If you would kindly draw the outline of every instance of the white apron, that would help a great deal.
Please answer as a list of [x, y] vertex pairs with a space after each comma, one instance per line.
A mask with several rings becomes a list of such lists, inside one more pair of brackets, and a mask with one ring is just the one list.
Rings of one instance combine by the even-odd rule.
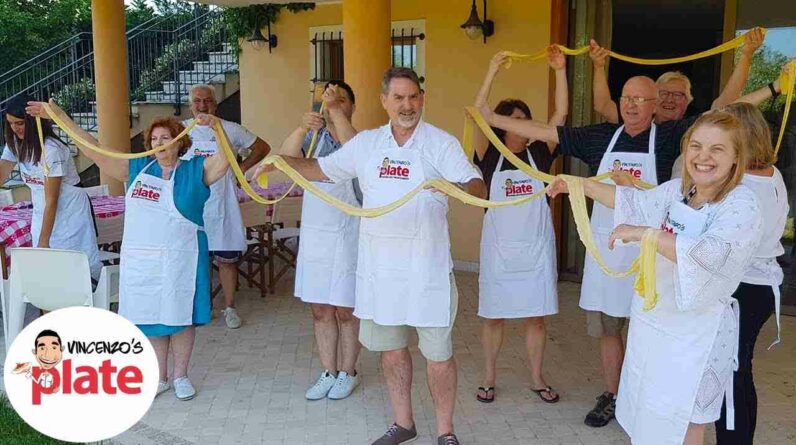
[[[586, 254], [579, 306], [585, 310], [598, 311], [614, 317], [629, 317], [630, 307], [634, 293], [633, 284], [636, 277], [632, 276], [623, 279], [607, 277], [591, 255]], [[603, 157], [597, 172], [598, 175], [608, 172], [620, 167], [634, 176], [651, 184], [657, 184], [655, 149], [656, 126], [653, 122], [649, 135], [648, 153], [613, 152], [613, 149], [625, 126], [620, 126], [615, 132]], [[614, 227], [614, 210], [595, 201], [590, 222], [595, 242], [607, 265], [614, 271], [626, 271], [639, 253], [639, 247], [632, 245], [616, 245], [613, 250], [608, 250], [608, 238]]]
[[[208, 246], [210, 251], [234, 251], [245, 252], [247, 248], [244, 228], [237, 195], [237, 189], [234, 175], [231, 169], [227, 169], [225, 176], [210, 185], [211, 196], [206, 203], [203, 214], [203, 218], [208, 239]], [[212, 156], [219, 150], [213, 134], [208, 141], [199, 137], [192, 139], [192, 145], [181, 159], [189, 160], [195, 156], [208, 157]], [[198, 130], [194, 129], [191, 134], [196, 134]]]
[[[708, 307], [685, 311], [678, 310], [675, 300], [675, 287], [677, 283], [677, 265], [658, 253], [656, 261], [656, 285], [659, 299], [655, 308], [647, 312], [643, 311], [644, 300], [636, 295], [633, 299], [629, 331], [617, 402], [616, 418], [636, 445], [682, 445], [689, 422], [693, 421], [696, 411], [697, 398], [698, 392], [714, 394], [713, 403], [721, 404], [721, 398], [727, 396], [728, 429], [733, 429], [734, 415], [732, 396], [732, 372], [724, 383], [717, 378], [714, 385], [700, 389], [719, 328], [727, 310], [735, 321], [735, 336], [727, 350], [735, 361], [737, 354], [737, 314], [733, 314], [731, 304], [735, 300], [729, 297]], [[695, 210], [677, 200], [671, 206], [662, 230], [673, 233], [697, 236], [704, 232], [709, 215]]]
[[[62, 181], [57, 207], [55, 221], [49, 242], [50, 248], [82, 251], [87, 255], [92, 277], [98, 279], [102, 265], [100, 260], [94, 223], [89, 198], [83, 189], [66, 183]], [[29, 187], [33, 204], [31, 228], [32, 244], [36, 248], [41, 232], [45, 206], [45, 177], [42, 163], [31, 165], [24, 163], [19, 163], [20, 172], [24, 183]]]
[[[549, 206], [544, 196], [521, 205], [488, 209], [485, 215], [481, 240], [479, 286], [480, 284], [478, 316], [494, 319], [536, 317], [558, 313], [556, 260], [555, 255], [555, 238]], [[525, 197], [543, 190], [545, 186], [541, 181], [529, 177], [520, 170], [502, 170], [504, 159], [501, 154], [490, 185], [490, 200], [503, 201]], [[531, 167], [537, 168], [529, 151], [528, 158]]]
[[[363, 218], [360, 223], [355, 314], [359, 319], [369, 319], [380, 325], [405, 325], [417, 327], [447, 327], [451, 324], [450, 295], [450, 274], [452, 266], [447, 218], [447, 196], [425, 189], [403, 206], [387, 214], [373, 218]], [[363, 208], [378, 207], [395, 201], [426, 180], [420, 149], [392, 147], [373, 151], [367, 162], [364, 175], [359, 178], [364, 195]]]
[[[357, 250], [359, 226], [359, 217], [350, 216], [324, 202], [311, 193], [306, 193], [303, 198], [299, 245], [295, 283], [295, 295], [304, 302], [354, 308], [356, 282]], [[313, 182], [315, 185], [333, 196], [350, 205], [359, 206], [355, 196], [352, 180], [339, 183]]]
[[198, 233], [202, 228], [182, 215], [176, 207], [173, 193], [176, 167], [169, 180], [145, 173], [155, 161], [153, 160], [137, 176], [125, 195], [125, 218], [120, 267], [120, 291], [119, 314], [136, 324], [161, 324], [171, 326], [187, 326], [193, 324], [193, 303], [196, 287], [196, 272], [198, 260]]

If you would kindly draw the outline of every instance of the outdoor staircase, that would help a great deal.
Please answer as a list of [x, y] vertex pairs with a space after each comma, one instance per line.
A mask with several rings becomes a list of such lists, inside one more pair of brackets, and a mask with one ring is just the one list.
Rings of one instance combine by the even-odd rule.
[[[215, 88], [219, 103], [239, 90], [238, 66], [235, 50], [228, 42], [226, 30], [222, 25], [220, 10], [214, 7], [197, 7], [192, 14], [158, 17], [127, 31], [128, 55], [128, 76], [130, 92], [130, 136], [133, 140], [153, 117], [165, 115], [183, 116], [187, 113], [190, 87], [196, 84], [209, 84]], [[51, 48], [0, 76], [0, 111], [4, 110], [8, 100], [17, 94], [24, 92], [40, 100], [54, 98], [70, 115], [75, 122], [89, 132], [96, 135], [97, 129], [93, 41], [90, 33], [81, 33]], [[78, 169], [85, 184], [94, 182], [82, 173], [94, 164], [72, 147]], [[63, 131], [57, 128], [56, 133], [66, 141], [72, 143]]]

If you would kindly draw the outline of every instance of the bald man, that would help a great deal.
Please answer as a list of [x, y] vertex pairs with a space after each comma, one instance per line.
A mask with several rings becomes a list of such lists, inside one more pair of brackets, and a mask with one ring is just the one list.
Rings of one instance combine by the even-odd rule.
[[[629, 79], [624, 85], [620, 99], [620, 112], [625, 124], [607, 123], [576, 128], [553, 127], [543, 123], [494, 114], [487, 104], [479, 104], [479, 109], [490, 125], [531, 139], [558, 144], [558, 154], [574, 156], [590, 166], [592, 174], [601, 174], [619, 169], [637, 178], [652, 184], [658, 184], [669, 180], [673, 164], [680, 152], [680, 140], [695, 118], [670, 121], [655, 125], [654, 118], [658, 97], [656, 83], [650, 77], [638, 76]], [[605, 392], [598, 397], [596, 407], [586, 416], [585, 423], [590, 426], [599, 427], [606, 425], [614, 418], [615, 402], [624, 354], [622, 331], [630, 314], [634, 277], [622, 279], [611, 278], [604, 274], [592, 257], [586, 256], [579, 306], [587, 311], [588, 335], [600, 339]], [[639, 254], [638, 246], [621, 246], [608, 250], [608, 238], [614, 227], [613, 210], [595, 202], [591, 218], [591, 225], [596, 243], [610, 269], [624, 271]]]

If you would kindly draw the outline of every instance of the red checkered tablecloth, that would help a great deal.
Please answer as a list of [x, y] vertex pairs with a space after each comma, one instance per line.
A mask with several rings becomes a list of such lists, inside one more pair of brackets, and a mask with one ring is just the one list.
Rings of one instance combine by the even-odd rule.
[[[30, 201], [24, 201], [0, 208], [0, 244], [4, 245], [6, 249], [16, 247], [28, 247], [32, 246], [31, 232], [32, 204]], [[91, 198], [94, 213], [97, 218], [108, 218], [122, 214], [124, 211], [124, 196], [104, 196]]]

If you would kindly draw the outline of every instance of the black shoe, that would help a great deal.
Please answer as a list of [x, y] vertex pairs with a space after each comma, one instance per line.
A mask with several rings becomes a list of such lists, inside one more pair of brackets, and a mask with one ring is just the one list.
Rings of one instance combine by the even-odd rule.
[[592, 427], [602, 427], [608, 424], [611, 420], [615, 418], [615, 414], [616, 404], [615, 395], [609, 392], [605, 392], [597, 398], [597, 402], [595, 406], [587, 415], [585, 419], [585, 424]]

